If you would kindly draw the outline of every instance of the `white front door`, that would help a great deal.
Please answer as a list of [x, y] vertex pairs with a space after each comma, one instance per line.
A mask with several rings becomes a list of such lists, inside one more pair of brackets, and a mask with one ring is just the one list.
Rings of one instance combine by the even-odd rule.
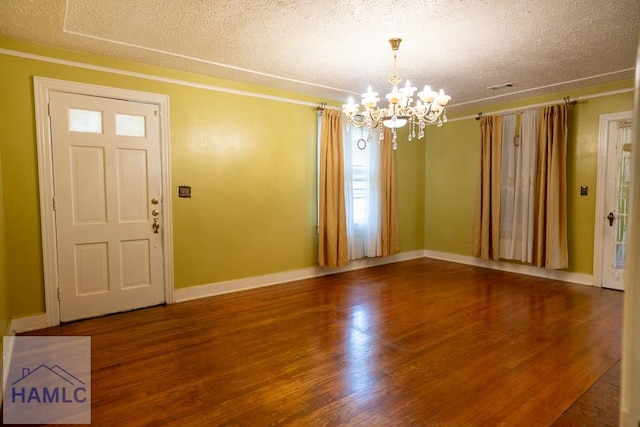
[[68, 321], [165, 303], [163, 269], [162, 189], [158, 105], [52, 91], [50, 97], [50, 114], [54, 185], [54, 194], [60, 321]]
[[601, 116], [600, 147], [602, 151], [598, 165], [599, 171], [598, 200], [596, 218], [596, 238], [596, 253], [600, 250], [601, 268], [601, 287], [623, 290], [623, 278], [626, 264], [627, 232], [630, 204], [630, 179], [631, 129], [631, 112], [627, 113], [609, 114]]

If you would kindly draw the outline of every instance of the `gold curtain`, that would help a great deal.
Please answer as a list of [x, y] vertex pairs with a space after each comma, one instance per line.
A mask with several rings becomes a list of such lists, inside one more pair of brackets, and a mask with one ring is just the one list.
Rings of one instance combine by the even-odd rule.
[[395, 192], [394, 158], [392, 144], [392, 134], [391, 129], [385, 127], [380, 156], [381, 160], [380, 164], [381, 170], [380, 178], [381, 182], [381, 203], [382, 207], [381, 212], [381, 247], [382, 257], [387, 257], [399, 252], [399, 241], [397, 211]]
[[553, 269], [560, 269], [568, 267], [567, 218], [567, 193], [566, 170], [567, 134], [567, 105], [561, 104], [539, 109], [538, 148], [535, 197], [534, 195], [534, 225], [533, 264], [538, 267]]
[[502, 129], [502, 120], [500, 116], [486, 116], [481, 118], [480, 126], [481, 130], [481, 178], [478, 184], [473, 236], [473, 255], [486, 259], [498, 260], [499, 256], [500, 197], [501, 191], [500, 183], [501, 173]]
[[318, 261], [320, 266], [337, 267], [346, 265], [348, 261], [348, 249], [344, 184], [344, 163], [342, 129], [342, 111], [325, 109], [322, 114], [320, 165], [319, 233], [319, 244]]

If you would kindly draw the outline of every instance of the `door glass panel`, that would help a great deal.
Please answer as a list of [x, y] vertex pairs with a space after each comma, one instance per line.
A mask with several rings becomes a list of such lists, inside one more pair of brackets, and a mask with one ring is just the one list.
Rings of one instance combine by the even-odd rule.
[[102, 112], [89, 110], [75, 109], [70, 108], [68, 111], [69, 113], [69, 131], [73, 132], [96, 133], [102, 133]]
[[617, 149], [617, 160], [618, 167], [616, 191], [615, 221], [614, 246], [614, 270], [624, 271], [626, 254], [626, 233], [629, 215], [630, 181], [631, 121], [618, 121]]
[[115, 116], [116, 120], [116, 135], [121, 136], [144, 137], [146, 136], [145, 131], [145, 117], [143, 116], [136, 115], [118, 114], [118, 112]]

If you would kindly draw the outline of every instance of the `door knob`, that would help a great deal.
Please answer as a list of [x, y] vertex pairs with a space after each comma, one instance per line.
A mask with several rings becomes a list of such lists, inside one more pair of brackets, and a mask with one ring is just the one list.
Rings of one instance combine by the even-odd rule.
[[154, 209], [153, 211], [152, 209], [152, 214], [154, 217], [159, 215], [159, 211], [158, 209]]
[[151, 200], [151, 204], [156, 205], [160, 202], [159, 201], [157, 198], [152, 198]]
[[614, 216], [613, 212], [609, 212], [608, 216], [605, 218], [609, 220], [610, 227], [611, 226], [613, 226], [613, 222], [615, 218], [615, 214]]

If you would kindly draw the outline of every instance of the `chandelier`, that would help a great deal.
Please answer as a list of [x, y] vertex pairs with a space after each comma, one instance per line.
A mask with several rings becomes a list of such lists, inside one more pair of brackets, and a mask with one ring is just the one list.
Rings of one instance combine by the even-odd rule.
[[[378, 107], [378, 92], [374, 92], [369, 85], [368, 91], [362, 95], [362, 101], [363, 111], [350, 97], [347, 104], [342, 105], [343, 111], [350, 125], [360, 128], [367, 126], [372, 129], [378, 128], [382, 129], [381, 125], [391, 129], [393, 137], [393, 149], [397, 149], [397, 136], [396, 129], [409, 124], [408, 140], [410, 141], [414, 138], [423, 139], [426, 125], [436, 123], [440, 126], [447, 121], [446, 114], [446, 106], [451, 98], [442, 89], [438, 92], [432, 90], [428, 85], [421, 91], [416, 94], [418, 99], [413, 106], [415, 89], [408, 80], [403, 88], [398, 89], [398, 84], [402, 80], [397, 76], [396, 61], [397, 52], [402, 40], [398, 38], [391, 38], [389, 42], [393, 51], [393, 71], [388, 81], [393, 85], [391, 92], [385, 96], [389, 103], [388, 107], [384, 108]], [[383, 132], [380, 132], [379, 139], [383, 140]]]

